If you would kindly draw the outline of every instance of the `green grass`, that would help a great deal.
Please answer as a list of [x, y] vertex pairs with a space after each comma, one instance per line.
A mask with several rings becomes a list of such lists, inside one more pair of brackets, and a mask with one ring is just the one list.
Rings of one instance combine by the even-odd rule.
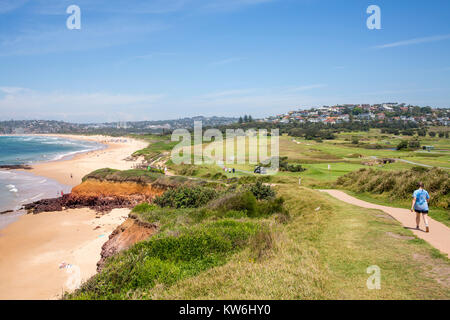
[[[425, 242], [394, 238], [389, 233], [405, 237], [414, 237], [413, 233], [403, 228], [396, 221], [386, 218], [380, 211], [365, 209], [345, 204], [324, 194], [304, 188], [288, 186], [280, 186], [279, 193], [285, 197], [292, 217], [288, 224], [272, 224], [273, 248], [264, 259], [254, 260], [251, 249], [247, 248], [233, 255], [226, 264], [212, 268], [193, 277], [184, 279], [171, 286], [156, 287], [148, 292], [148, 298], [157, 299], [420, 299], [447, 299], [450, 293], [448, 271], [450, 267], [449, 261]], [[366, 286], [368, 275], [365, 270], [374, 264], [381, 268], [381, 290], [368, 290]], [[320, 206], [319, 212], [314, 210]]]
[[65, 297], [71, 299], [127, 299], [134, 298], [139, 299], [146, 298], [149, 291], [157, 285], [169, 286], [185, 278], [194, 276], [210, 268], [224, 264], [229, 256], [243, 247], [261, 228], [256, 223], [231, 220], [223, 220], [216, 222], [208, 223], [183, 230], [179, 235], [173, 236], [162, 233], [147, 240], [136, 244], [131, 248], [109, 259], [103, 271], [92, 278], [73, 294]]
[[180, 185], [186, 183], [196, 183], [195, 181], [191, 181], [185, 177], [175, 176], [166, 176], [160, 173], [147, 171], [148, 170], [137, 169], [123, 170], [123, 171], [107, 168], [103, 168], [94, 171], [83, 177], [83, 181], [90, 179], [103, 180], [115, 182], [133, 182], [150, 184], [156, 182], [162, 185]]
[[[150, 205], [136, 206], [131, 216], [142, 221], [160, 225], [160, 233], [109, 259], [104, 270], [84, 284], [81, 289], [65, 297], [75, 299], [447, 299], [450, 295], [450, 263], [447, 257], [382, 212], [349, 205], [315, 190], [298, 186], [298, 178], [302, 176], [302, 186], [316, 187], [328, 186], [344, 175], [365, 167], [361, 164], [372, 156], [414, 159], [421, 163], [439, 165], [448, 159], [448, 152], [436, 155], [402, 151], [367, 149], [367, 145], [382, 144], [385, 148], [392, 147], [405, 137], [382, 134], [377, 130], [358, 133], [341, 133], [336, 140], [319, 143], [298, 138], [299, 145], [286, 136], [280, 137], [280, 156], [289, 156], [289, 162], [303, 164], [307, 171], [300, 173], [281, 172], [271, 178], [271, 183], [277, 183], [277, 193], [285, 199], [283, 207], [289, 214], [284, 216], [276, 203], [249, 201], [246, 208], [232, 206], [234, 199], [230, 198], [221, 201], [214, 201], [204, 208], [161, 208]], [[168, 162], [170, 168], [179, 174], [184, 169], [184, 175], [210, 179], [219, 174], [246, 180], [255, 176], [247, 173], [225, 174], [218, 165], [203, 165], [190, 168]], [[368, 290], [366, 286], [368, 266], [377, 265], [381, 270], [381, 290]], [[168, 152], [171, 144], [149, 136], [153, 144], [144, 153], [148, 155]], [[381, 174], [410, 168], [414, 166], [400, 162], [373, 168]], [[448, 225], [448, 211], [432, 209], [430, 216]], [[431, 139], [427, 137], [422, 144], [432, 144], [443, 149], [448, 148], [448, 139]], [[387, 199], [373, 194], [356, 194], [364, 200], [380, 203]], [[95, 173], [103, 178], [119, 174], [115, 170]], [[251, 171], [253, 165], [232, 165], [237, 169]], [[356, 134], [365, 146], [350, 144]], [[264, 213], [264, 208], [269, 208], [270, 214], [252, 214], [253, 210]], [[144, 173], [133, 172], [124, 174], [132, 176]], [[388, 204], [403, 206], [402, 201]]]

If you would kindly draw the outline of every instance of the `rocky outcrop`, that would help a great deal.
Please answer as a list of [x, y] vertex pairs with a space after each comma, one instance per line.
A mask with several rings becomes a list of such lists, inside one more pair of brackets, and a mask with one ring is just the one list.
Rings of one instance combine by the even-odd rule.
[[27, 165], [0, 165], [0, 169], [9, 170], [20, 170], [18, 169], [25, 170], [31, 170], [32, 168], [31, 166]]
[[100, 261], [97, 264], [97, 271], [100, 272], [105, 264], [106, 259], [119, 252], [127, 249], [137, 242], [145, 240], [158, 231], [158, 227], [156, 224], [152, 224], [139, 221], [133, 217], [130, 217], [112, 232], [114, 233], [109, 236], [109, 240], [102, 246], [101, 257]]
[[87, 180], [73, 188], [71, 193], [58, 198], [49, 199], [45, 199], [25, 205], [24, 209], [31, 213], [35, 214], [43, 212], [60, 211], [68, 209], [88, 207], [98, 212], [108, 212], [116, 208], [132, 208], [138, 204], [144, 202], [152, 202], [153, 198], [163, 193], [166, 190], [160, 186], [156, 187], [149, 184], [142, 184], [134, 182], [115, 182], [92, 180]]

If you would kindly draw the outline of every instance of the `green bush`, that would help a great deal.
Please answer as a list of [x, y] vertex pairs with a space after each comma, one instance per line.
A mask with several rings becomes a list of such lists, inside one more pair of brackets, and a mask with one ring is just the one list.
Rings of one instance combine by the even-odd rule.
[[259, 201], [257, 204], [257, 208], [258, 216], [262, 217], [266, 217], [275, 214], [289, 215], [287, 211], [284, 207], [284, 198], [280, 197], [263, 201]]
[[257, 181], [255, 184], [250, 186], [249, 189], [256, 198], [258, 200], [269, 199], [267, 198], [275, 197], [275, 191], [268, 185], [263, 185], [261, 181]]
[[397, 146], [397, 150], [400, 150], [408, 148], [408, 141], [402, 140]]
[[218, 192], [212, 188], [198, 187], [178, 187], [180, 188], [171, 189], [167, 191], [162, 195], [155, 198], [153, 202], [161, 207], [184, 208], [197, 208], [206, 204], [210, 201], [218, 196]]
[[218, 199], [212, 201], [208, 204], [208, 208], [219, 211], [224, 213], [232, 210], [237, 211], [245, 211], [248, 217], [252, 217], [257, 215], [257, 202], [255, 196], [250, 191], [246, 191], [241, 193], [228, 194]]
[[[136, 297], [145, 298], [142, 293], [151, 289], [157, 284], [161, 284], [169, 286], [182, 279], [194, 276], [205, 270], [225, 263], [227, 256], [247, 245], [252, 237], [259, 233], [260, 227], [256, 224], [248, 222], [239, 222], [232, 220], [222, 220], [217, 222], [207, 224], [185, 230], [181, 235], [175, 236], [160, 235], [138, 243], [129, 249], [108, 259], [102, 272], [91, 278], [73, 293], [64, 297], [71, 299], [127, 299]], [[259, 238], [268, 238], [263, 235], [259, 235]]]

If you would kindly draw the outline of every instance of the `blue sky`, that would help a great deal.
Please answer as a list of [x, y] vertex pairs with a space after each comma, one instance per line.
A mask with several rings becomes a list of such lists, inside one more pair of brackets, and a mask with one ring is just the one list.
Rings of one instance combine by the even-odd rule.
[[[425, 106], [450, 107], [450, 1], [374, 0], [152, 0], [146, 1], [124, 0], [0, 0], [0, 120], [19, 119], [52, 119], [76, 122], [90, 122], [170, 119], [199, 115], [239, 116], [247, 113], [257, 117], [275, 114], [302, 107], [347, 103], [403, 102]], [[66, 25], [66, 7], [76, 3], [81, 9], [81, 30], [67, 30]], [[381, 30], [370, 30], [366, 27], [367, 7], [373, 4], [381, 8]]]

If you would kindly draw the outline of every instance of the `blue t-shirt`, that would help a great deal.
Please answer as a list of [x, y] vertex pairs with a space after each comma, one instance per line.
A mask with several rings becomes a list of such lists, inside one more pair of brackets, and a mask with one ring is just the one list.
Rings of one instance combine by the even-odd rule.
[[428, 211], [429, 210], [427, 201], [430, 197], [427, 191], [423, 189], [419, 189], [413, 192], [413, 198], [416, 198], [416, 200], [414, 208], [416, 210]]

